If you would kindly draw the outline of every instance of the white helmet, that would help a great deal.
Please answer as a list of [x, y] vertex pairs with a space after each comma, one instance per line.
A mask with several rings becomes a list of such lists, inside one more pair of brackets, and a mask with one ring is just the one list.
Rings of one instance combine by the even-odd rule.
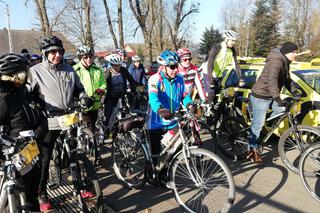
[[132, 61], [136, 62], [134, 61], [140, 61], [141, 60], [139, 56], [138, 55], [134, 55], [133, 57], [132, 55]]
[[118, 65], [122, 64], [123, 61], [122, 60], [120, 55], [116, 54], [109, 54], [111, 55], [107, 55], [105, 58], [106, 61], [113, 65]]
[[222, 35], [223, 37], [223, 38], [231, 40], [237, 40], [237, 33], [235, 31], [231, 30], [225, 30]]
[[71, 60], [75, 58], [69, 53], [65, 53], [64, 56], [65, 61], [66, 60]]

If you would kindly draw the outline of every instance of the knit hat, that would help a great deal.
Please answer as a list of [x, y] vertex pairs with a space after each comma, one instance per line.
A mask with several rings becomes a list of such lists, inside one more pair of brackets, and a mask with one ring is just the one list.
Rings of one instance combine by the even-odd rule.
[[298, 46], [295, 43], [291, 42], [286, 42], [282, 44], [280, 50], [283, 55], [284, 53], [284, 55], [292, 52], [298, 50]]

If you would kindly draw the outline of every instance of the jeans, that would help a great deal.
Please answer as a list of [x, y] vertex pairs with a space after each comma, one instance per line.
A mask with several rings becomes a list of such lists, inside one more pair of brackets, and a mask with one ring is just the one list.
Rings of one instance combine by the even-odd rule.
[[250, 98], [251, 103], [252, 107], [253, 117], [253, 121], [250, 129], [249, 142], [249, 149], [251, 148], [256, 149], [258, 146], [258, 140], [260, 136], [261, 131], [265, 123], [266, 116], [267, 112], [270, 107], [270, 104], [272, 104], [272, 112], [271, 117], [276, 115], [284, 111], [286, 109], [283, 107], [278, 106], [277, 102], [271, 99], [263, 99], [257, 98], [251, 95]]

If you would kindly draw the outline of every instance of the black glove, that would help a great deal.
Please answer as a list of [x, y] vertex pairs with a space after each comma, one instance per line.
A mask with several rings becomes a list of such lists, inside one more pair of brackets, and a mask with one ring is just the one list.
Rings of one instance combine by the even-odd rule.
[[283, 100], [279, 97], [277, 97], [273, 99], [277, 102], [278, 106], [282, 107], [286, 107], [287, 105], [287, 101], [285, 100]]
[[196, 108], [194, 104], [193, 103], [189, 103], [187, 106], [188, 112], [192, 114], [195, 114], [196, 110]]
[[158, 111], [158, 114], [162, 117], [167, 120], [170, 120], [173, 116], [170, 111], [170, 110], [164, 108], [160, 108]]
[[94, 100], [93, 98], [87, 96], [83, 96], [80, 100], [81, 105], [86, 108], [91, 108], [89, 107], [93, 106]]

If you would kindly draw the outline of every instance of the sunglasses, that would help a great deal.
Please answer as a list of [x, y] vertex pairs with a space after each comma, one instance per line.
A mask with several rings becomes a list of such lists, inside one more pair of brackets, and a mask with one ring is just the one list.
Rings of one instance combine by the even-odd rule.
[[61, 55], [65, 54], [64, 53], [64, 51], [60, 49], [53, 49], [55, 50], [50, 50], [49, 52], [50, 54], [54, 54], [54, 55], [58, 53]]
[[88, 59], [88, 58], [92, 59], [94, 57], [91, 55], [87, 55], [83, 56], [84, 59]]
[[171, 65], [168, 67], [172, 70], [179, 68], [178, 67], [178, 65], [176, 63], [175, 65]]
[[183, 58], [185, 59], [180, 59], [185, 62], [193, 60], [190, 58]]

